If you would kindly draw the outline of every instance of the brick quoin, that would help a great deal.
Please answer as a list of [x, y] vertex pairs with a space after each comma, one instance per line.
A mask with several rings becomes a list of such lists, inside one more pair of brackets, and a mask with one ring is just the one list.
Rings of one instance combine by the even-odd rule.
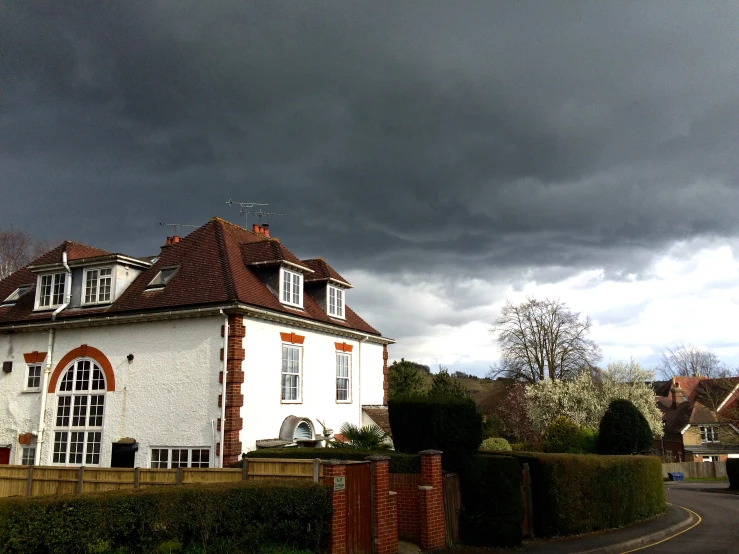
[[347, 519], [346, 490], [338, 491], [333, 491], [334, 477], [346, 476], [346, 467], [345, 463], [335, 460], [331, 460], [323, 462], [323, 473], [322, 482], [330, 488], [331, 492], [333, 508], [331, 527], [331, 536], [329, 548], [329, 554], [348, 554], [346, 548], [346, 529]]
[[[240, 440], [240, 432], [243, 428], [243, 421], [241, 417], [241, 408], [244, 404], [244, 398], [241, 392], [241, 386], [244, 382], [243, 361], [245, 357], [245, 351], [243, 347], [243, 339], [245, 335], [245, 329], [242, 315], [230, 315], [227, 342], [227, 375], [225, 405], [225, 425], [222, 433], [223, 451], [223, 466], [238, 462], [242, 452], [242, 444]], [[223, 402], [222, 395], [218, 396], [218, 406], [221, 407]], [[219, 372], [219, 382], [223, 384], [223, 372]], [[221, 326], [221, 335], [225, 335], [225, 327]], [[223, 349], [221, 349], [221, 361], [224, 356]], [[219, 418], [218, 427], [221, 430], [221, 422]]]
[[434, 450], [420, 451], [422, 468], [421, 479], [421, 484], [418, 488], [419, 500], [420, 535], [422, 550], [435, 550], [444, 548], [446, 544], [446, 535], [444, 518], [443, 495], [443, 477], [441, 463], [441, 456], [442, 452]]
[[383, 345], [383, 401], [383, 405], [387, 406], [388, 402], [389, 391], [388, 370], [388, 354], [387, 345]]

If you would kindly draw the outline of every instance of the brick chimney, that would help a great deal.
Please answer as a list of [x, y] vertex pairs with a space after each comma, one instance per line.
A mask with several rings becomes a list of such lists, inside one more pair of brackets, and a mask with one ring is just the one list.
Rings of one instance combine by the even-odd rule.
[[673, 384], [671, 388], [672, 400], [672, 408], [675, 409], [685, 400], [685, 395], [683, 390], [677, 381], [676, 377], [673, 377]]
[[175, 235], [170, 237], [166, 237], [166, 239], [165, 243], [161, 248], [162, 252], [163, 251], [173, 244], [180, 243], [181, 239], [179, 236]]
[[270, 236], [269, 230], [269, 226], [268, 222], [263, 224], [253, 224], [252, 228], [252, 232], [262, 235], [269, 238]]

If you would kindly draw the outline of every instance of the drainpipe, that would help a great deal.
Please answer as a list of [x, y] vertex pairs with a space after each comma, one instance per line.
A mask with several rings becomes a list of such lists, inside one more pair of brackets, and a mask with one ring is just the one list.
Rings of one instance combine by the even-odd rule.
[[358, 426], [361, 427], [362, 425], [362, 416], [361, 389], [362, 362], [361, 351], [361, 346], [364, 341], [368, 340], [369, 336], [365, 335], [358, 340], [358, 380], [357, 395], [358, 409], [359, 415]]
[[[55, 328], [49, 330], [46, 359], [41, 390], [41, 402], [39, 416], [39, 422], [36, 447], [34, 459], [34, 465], [39, 465], [40, 461], [40, 456], [44, 441], [45, 426], [45, 414], [48, 394], [47, 390], [50, 377], [53, 355], [53, 351], [55, 335]], [[62, 252], [62, 263], [66, 271], [64, 303], [57, 308], [51, 315], [51, 320], [55, 321], [57, 315], [71, 303], [71, 284], [72, 274], [67, 262], [67, 255], [66, 250]]]
[[223, 375], [222, 384], [222, 395], [221, 418], [221, 429], [220, 433], [221, 441], [220, 466], [221, 468], [225, 467], [224, 461], [225, 455], [225, 432], [226, 410], [226, 397], [227, 391], [226, 387], [227, 381], [228, 340], [229, 330], [228, 315], [226, 315], [221, 308], [220, 312], [224, 317], [223, 357], [223, 367], [222, 371]]

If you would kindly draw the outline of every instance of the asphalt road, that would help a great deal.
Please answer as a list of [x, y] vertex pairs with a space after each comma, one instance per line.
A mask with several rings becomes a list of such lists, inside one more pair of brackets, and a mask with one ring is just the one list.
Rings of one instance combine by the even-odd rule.
[[698, 554], [739, 553], [739, 495], [728, 494], [709, 491], [719, 489], [726, 489], [727, 483], [691, 483], [666, 486], [666, 497], [668, 502], [685, 507], [697, 513], [702, 519], [699, 525], [665, 542], [638, 551], [652, 554], [672, 554], [683, 553]]

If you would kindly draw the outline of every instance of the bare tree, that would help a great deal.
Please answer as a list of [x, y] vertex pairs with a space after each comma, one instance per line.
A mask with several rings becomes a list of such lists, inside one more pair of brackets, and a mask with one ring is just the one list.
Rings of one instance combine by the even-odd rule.
[[35, 257], [39, 255], [46, 249], [47, 245], [39, 241], [22, 231], [12, 230], [0, 230], [0, 280], [4, 279], [27, 264]]
[[719, 360], [715, 353], [708, 349], [701, 349], [689, 344], [684, 344], [669, 348], [665, 348], [662, 352], [662, 357], [659, 369], [660, 374], [667, 380], [675, 376], [701, 376], [711, 378], [726, 378], [736, 374], [736, 370], [732, 370]]
[[522, 304], [515, 305], [508, 301], [504, 307], [491, 332], [495, 335], [501, 349], [501, 359], [498, 367], [492, 370], [492, 376], [501, 376], [530, 383], [534, 383], [547, 379], [564, 379], [572, 377], [582, 370], [590, 370], [600, 357], [600, 348], [587, 337], [592, 324], [589, 318], [581, 319], [580, 314], [570, 311], [565, 303], [557, 300], [527, 298]]

